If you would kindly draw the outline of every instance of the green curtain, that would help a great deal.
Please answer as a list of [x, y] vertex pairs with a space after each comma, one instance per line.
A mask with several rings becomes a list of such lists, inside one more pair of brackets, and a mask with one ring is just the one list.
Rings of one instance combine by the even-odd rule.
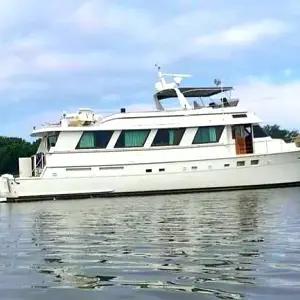
[[216, 142], [217, 140], [216, 132], [216, 128], [214, 127], [209, 127], [209, 138], [210, 142]]
[[210, 142], [209, 129], [210, 128], [201, 128], [200, 131], [200, 143], [206, 143]]
[[93, 132], [84, 132], [80, 140], [79, 147], [80, 148], [93, 148], [95, 147], [95, 143], [94, 134]]
[[215, 127], [199, 127], [194, 140], [193, 144], [199, 144], [206, 143], [217, 142], [216, 129]]
[[169, 145], [174, 145], [174, 140], [175, 134], [173, 129], [172, 129], [168, 131], [169, 135]]
[[136, 131], [125, 131], [124, 134], [124, 146], [127, 147], [140, 147], [144, 145], [145, 139], [146, 141], [148, 131], [146, 130], [138, 130]]

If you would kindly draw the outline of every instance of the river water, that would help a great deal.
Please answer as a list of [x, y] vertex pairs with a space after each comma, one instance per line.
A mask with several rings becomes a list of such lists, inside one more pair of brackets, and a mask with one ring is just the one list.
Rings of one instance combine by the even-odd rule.
[[299, 299], [300, 291], [300, 188], [279, 189], [159, 196], [35, 202], [28, 203], [0, 204], [0, 299], [72, 299], [139, 299], [144, 300], [173, 299]]

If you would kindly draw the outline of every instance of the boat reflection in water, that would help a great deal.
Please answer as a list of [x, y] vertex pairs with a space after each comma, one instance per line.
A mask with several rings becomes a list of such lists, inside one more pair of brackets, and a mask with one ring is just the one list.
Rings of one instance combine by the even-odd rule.
[[[299, 283], [293, 279], [299, 271], [300, 260], [295, 254], [300, 245], [297, 235], [300, 228], [300, 206], [297, 187], [288, 189], [190, 194], [184, 195], [117, 198], [114, 202], [109, 199], [92, 199], [73, 202], [71, 206], [69, 201], [29, 203], [19, 205], [7, 204], [1, 207], [1, 255], [8, 261], [17, 255], [23, 254], [15, 261], [13, 269], [0, 270], [3, 279], [2, 284], [6, 286], [14, 277], [15, 270], [27, 270], [26, 276], [18, 277], [21, 285], [49, 289], [54, 287], [77, 288], [89, 290], [99, 289], [110, 299], [115, 297], [120, 290], [131, 297], [135, 297], [137, 292], [138, 297], [155, 296], [164, 297], [171, 293], [183, 293], [181, 297], [190, 297], [194, 294], [206, 295], [210, 299], [238, 299], [263, 293], [272, 297], [281, 294], [295, 296]], [[5, 278], [4, 272], [11, 272], [12, 277]]]

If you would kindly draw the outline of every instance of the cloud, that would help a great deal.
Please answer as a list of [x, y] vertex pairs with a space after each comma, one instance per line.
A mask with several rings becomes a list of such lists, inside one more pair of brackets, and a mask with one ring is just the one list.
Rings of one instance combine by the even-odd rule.
[[195, 44], [199, 46], [213, 47], [226, 46], [246, 46], [259, 41], [266, 38], [281, 35], [288, 32], [290, 30], [290, 26], [282, 21], [274, 20], [263, 20], [259, 22], [255, 22], [248, 24], [244, 24], [237, 26], [232, 27], [212, 34], [199, 37], [195, 40]]
[[146, 29], [149, 34], [149, 28], [154, 25], [152, 18], [145, 10], [140, 10], [133, 7], [129, 7], [123, 4], [123, 5], [112, 3], [108, 1], [86, 1], [73, 12], [67, 20], [65, 21], [75, 25], [77, 29], [85, 31], [87, 33], [99, 33], [105, 36], [111, 32], [125, 34], [129, 37], [136, 37], [143, 38], [145, 32], [142, 31]]
[[265, 78], [252, 78], [247, 82], [237, 85], [232, 95], [240, 98], [240, 105], [247, 108], [252, 111], [256, 112], [261, 119], [266, 123], [278, 124], [292, 128], [300, 128], [299, 114], [298, 107], [299, 109], [300, 89], [300, 79], [280, 83], [269, 80]]

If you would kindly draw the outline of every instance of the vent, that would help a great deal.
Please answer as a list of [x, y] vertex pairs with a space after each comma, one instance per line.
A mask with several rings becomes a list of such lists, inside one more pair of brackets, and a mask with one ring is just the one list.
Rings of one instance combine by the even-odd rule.
[[124, 169], [124, 167], [122, 166], [102, 166], [104, 167], [99, 167], [99, 170], [117, 170]]
[[69, 167], [71, 168], [66, 168], [66, 171], [91, 171], [91, 167]]

